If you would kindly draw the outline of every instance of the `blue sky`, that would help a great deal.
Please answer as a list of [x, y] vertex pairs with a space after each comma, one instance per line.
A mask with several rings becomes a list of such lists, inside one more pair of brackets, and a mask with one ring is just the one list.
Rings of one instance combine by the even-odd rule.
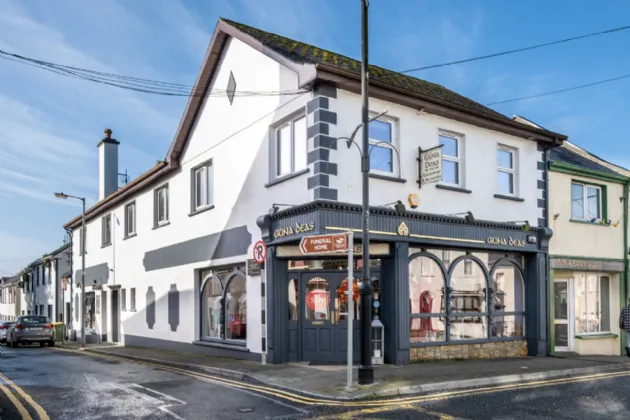
[[[64, 77], [0, 59], [0, 276], [19, 271], [27, 262], [61, 245], [64, 234], [62, 225], [80, 212], [78, 203], [56, 200], [53, 191], [86, 196], [93, 205], [97, 196], [97, 144], [107, 126], [114, 131], [114, 137], [120, 140], [120, 167], [134, 178], [165, 157], [185, 105], [184, 99], [141, 94]], [[90, 69], [191, 85], [194, 81], [218, 17], [222, 16], [358, 58], [360, 54], [359, 2], [355, 0], [150, 0], [90, 2], [73, 1], [35, 2], [0, 0], [0, 49], [48, 61]], [[630, 8], [629, 2], [543, 1], [514, 2], [492, 1], [402, 1], [370, 0], [371, 63], [398, 70], [461, 59], [627, 25]], [[417, 77], [436, 82], [483, 103], [536, 94], [630, 73], [630, 30], [566, 44], [478, 62], [415, 73]], [[508, 115], [521, 114], [552, 130], [569, 135], [571, 141], [613, 162], [630, 168], [630, 157], [625, 138], [630, 128], [630, 120], [622, 114], [627, 109], [630, 80], [626, 80], [558, 95], [500, 105], [494, 108]]]

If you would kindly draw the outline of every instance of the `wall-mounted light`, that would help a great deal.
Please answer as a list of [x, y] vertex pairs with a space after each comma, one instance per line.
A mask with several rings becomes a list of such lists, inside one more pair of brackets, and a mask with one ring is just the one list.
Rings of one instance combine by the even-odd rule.
[[476, 220], [471, 211], [468, 211], [465, 216], [464, 218], [467, 223], [471, 224], [475, 223]]
[[557, 213], [553, 215], [553, 219], [556, 220], [557, 220], [557, 219], [560, 215], [560, 213]]

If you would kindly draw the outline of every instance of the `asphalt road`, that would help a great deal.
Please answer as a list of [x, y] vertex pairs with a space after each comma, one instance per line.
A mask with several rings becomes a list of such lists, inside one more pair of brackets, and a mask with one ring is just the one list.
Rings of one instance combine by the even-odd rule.
[[[29, 396], [44, 410], [49, 418], [54, 420], [105, 419], [230, 419], [247, 419], [304, 417], [302, 409], [246, 390], [214, 384], [204, 380], [147, 366], [52, 349], [33, 347], [21, 347], [14, 349], [3, 347], [0, 357], [0, 384], [13, 391], [14, 397], [19, 399], [35, 420], [38, 416], [21, 395], [3, 380], [2, 375]], [[0, 392], [0, 419], [20, 419], [19, 413], [4, 392]]]
[[397, 399], [343, 403], [327, 403], [245, 382], [223, 379], [210, 375], [111, 358], [45, 348], [29, 347], [10, 349], [3, 347], [0, 357], [0, 419], [161, 419], [323, 419], [467, 419], [471, 420], [584, 419], [630, 419], [630, 372], [619, 372], [496, 387], [411, 396]]

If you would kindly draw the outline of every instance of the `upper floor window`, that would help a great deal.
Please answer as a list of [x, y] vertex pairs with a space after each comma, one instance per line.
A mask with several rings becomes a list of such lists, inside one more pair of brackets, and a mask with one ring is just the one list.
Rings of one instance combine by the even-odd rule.
[[212, 161], [206, 163], [193, 169], [193, 176], [192, 180], [193, 184], [193, 206], [192, 211], [198, 211], [213, 205], [213, 168]]
[[443, 183], [461, 186], [462, 184], [462, 177], [461, 170], [463, 154], [462, 151], [462, 142], [460, 136], [441, 132], [439, 134], [439, 142], [442, 147], [442, 161]]
[[111, 232], [112, 226], [111, 219], [112, 221], [111, 214], [108, 214], [101, 219], [102, 221], [102, 246], [106, 246], [111, 244], [111, 236], [112, 238]]
[[156, 227], [164, 225], [168, 223], [169, 219], [169, 211], [168, 184], [155, 190], [154, 201], [154, 207], [155, 220], [154, 224]]
[[125, 238], [136, 234], [136, 203], [132, 202], [125, 206]]
[[295, 118], [275, 129], [275, 176], [280, 177], [303, 170], [307, 168], [307, 128], [305, 115]]
[[498, 193], [505, 195], [516, 195], [515, 187], [516, 167], [515, 157], [516, 153], [515, 149], [500, 146], [497, 150], [497, 179]]
[[572, 202], [572, 206], [571, 210], [572, 214], [572, 219], [596, 221], [602, 219], [602, 188], [598, 186], [583, 184], [582, 183], [572, 182], [571, 190]]
[[388, 121], [383, 119], [378, 119], [370, 122], [369, 127], [370, 159], [370, 171], [383, 173], [391, 175], [395, 172], [394, 163], [394, 153], [395, 127], [392, 121]]

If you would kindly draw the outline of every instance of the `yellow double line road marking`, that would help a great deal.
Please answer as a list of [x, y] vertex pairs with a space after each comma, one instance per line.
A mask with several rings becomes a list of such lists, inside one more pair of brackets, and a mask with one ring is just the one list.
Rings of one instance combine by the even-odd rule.
[[50, 420], [50, 418], [42, 407], [32, 399], [32, 397], [0, 372], [0, 388], [5, 394], [17, 409], [23, 420], [32, 420], [32, 417], [26, 408], [21, 402], [6, 385], [10, 387], [30, 405], [36, 412], [40, 420]]
[[395, 406], [477, 395], [507, 391], [568, 384], [588, 381], [609, 379], [619, 377], [630, 376], [630, 371], [603, 373], [581, 376], [518, 383], [429, 394], [428, 395], [355, 401], [342, 401], [331, 399], [314, 398], [270, 387], [251, 384], [244, 382], [174, 367], [99, 353], [57, 349], [61, 351], [67, 351], [91, 356], [116, 360], [127, 363], [133, 363], [192, 377], [220, 385], [257, 392], [289, 401], [295, 403], [306, 405], [323, 405], [343, 407], [372, 407]]

